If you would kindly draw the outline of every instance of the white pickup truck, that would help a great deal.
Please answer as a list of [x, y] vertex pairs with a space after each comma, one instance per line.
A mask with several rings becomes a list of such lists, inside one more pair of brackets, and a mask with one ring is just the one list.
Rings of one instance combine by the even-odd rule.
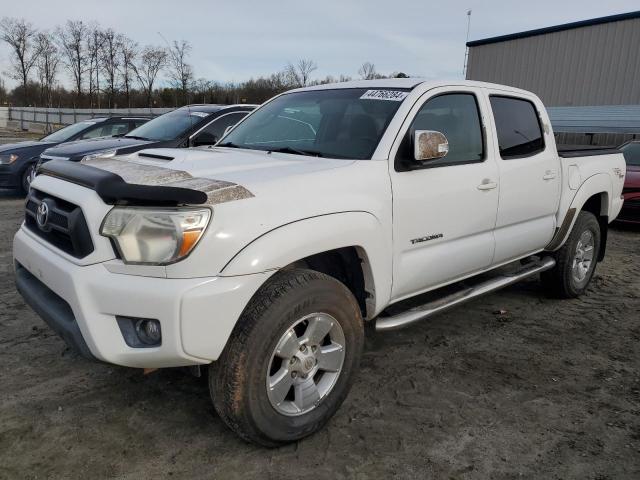
[[17, 286], [27, 303], [71, 346], [90, 358], [129, 367], [152, 368], [207, 365], [212, 400], [222, 419], [244, 439], [269, 447], [296, 440], [319, 430], [338, 409], [353, 383], [363, 349], [364, 325], [368, 322], [381, 332], [407, 326], [454, 305], [539, 273], [547, 290], [560, 297], [576, 297], [585, 291], [598, 261], [604, 256], [608, 225], [621, 209], [625, 161], [617, 151], [558, 152], [545, 107], [534, 94], [505, 86], [463, 81], [445, 83], [406, 78], [316, 86], [291, 91], [273, 98], [245, 118], [213, 148], [147, 150], [121, 157], [87, 160], [84, 164], [54, 160], [42, 166], [27, 198], [25, 220], [13, 241]]

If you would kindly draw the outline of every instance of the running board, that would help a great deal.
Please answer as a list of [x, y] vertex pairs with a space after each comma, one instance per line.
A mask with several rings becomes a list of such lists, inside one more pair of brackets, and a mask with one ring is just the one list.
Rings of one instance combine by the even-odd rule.
[[546, 257], [538, 261], [533, 262], [512, 273], [504, 274], [470, 287], [436, 300], [392, 316], [379, 316], [376, 321], [376, 331], [386, 331], [400, 329], [444, 311], [448, 309], [518, 282], [526, 278], [554, 267], [556, 263], [552, 257]]

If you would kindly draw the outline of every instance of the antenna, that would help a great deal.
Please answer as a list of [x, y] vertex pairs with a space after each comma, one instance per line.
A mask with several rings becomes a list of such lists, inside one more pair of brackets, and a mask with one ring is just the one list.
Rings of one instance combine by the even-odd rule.
[[465, 52], [463, 66], [463, 72], [462, 70], [463, 79], [466, 75], [468, 58], [469, 49], [467, 45], [466, 44], [469, 42], [470, 26], [472, 11], [473, 10], [469, 9], [466, 14], [468, 18], [467, 21], [467, 27], [465, 46]]

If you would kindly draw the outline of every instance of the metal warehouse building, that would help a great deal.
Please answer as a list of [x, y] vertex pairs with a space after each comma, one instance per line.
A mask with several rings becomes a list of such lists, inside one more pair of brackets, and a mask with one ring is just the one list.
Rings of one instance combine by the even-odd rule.
[[[637, 123], [625, 119], [640, 116], [640, 11], [571, 23], [468, 42], [469, 52], [466, 74], [467, 79], [505, 84], [536, 92], [549, 107], [577, 107], [550, 110], [555, 131], [564, 126], [562, 131], [587, 134], [590, 143], [611, 143], [622, 138], [620, 133], [626, 133], [625, 139], [639, 134]], [[613, 106], [627, 106], [626, 114], [620, 114], [620, 110]], [[599, 142], [594, 142], [594, 134], [599, 137]]]

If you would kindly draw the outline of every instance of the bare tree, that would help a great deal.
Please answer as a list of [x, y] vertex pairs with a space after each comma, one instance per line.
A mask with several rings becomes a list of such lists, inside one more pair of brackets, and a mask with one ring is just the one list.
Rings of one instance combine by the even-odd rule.
[[89, 96], [90, 106], [94, 107], [94, 95], [97, 100], [97, 107], [100, 108], [100, 73], [101, 69], [100, 60], [100, 56], [102, 48], [103, 36], [102, 30], [100, 28], [97, 24], [93, 24], [89, 28], [85, 41], [86, 41], [86, 49], [88, 58]]
[[131, 92], [133, 81], [135, 77], [135, 71], [134, 66], [137, 60], [139, 48], [137, 43], [128, 37], [123, 35], [120, 39], [119, 47], [118, 51], [120, 74], [128, 108], [131, 108]]
[[57, 32], [66, 67], [70, 72], [74, 82], [76, 97], [80, 99], [82, 92], [84, 74], [86, 73], [88, 62], [85, 45], [85, 40], [88, 31], [88, 27], [83, 21], [79, 20], [74, 21], [68, 20], [64, 27], [58, 27]]
[[189, 91], [192, 86], [194, 76], [192, 66], [186, 62], [192, 48], [191, 44], [184, 40], [178, 42], [174, 40], [167, 50], [169, 67], [168, 75], [171, 83], [174, 88], [181, 91], [183, 103], [189, 103], [188, 95]]
[[368, 80], [375, 79], [379, 76], [376, 72], [375, 65], [370, 62], [364, 62], [359, 69], [358, 73], [363, 80]]
[[166, 66], [168, 53], [163, 47], [149, 46], [145, 46], [141, 53], [137, 62], [133, 64], [133, 69], [140, 84], [145, 93], [147, 104], [150, 108], [153, 90], [153, 86], [160, 70]]
[[0, 22], [0, 38], [9, 45], [12, 53], [10, 77], [22, 83], [24, 102], [28, 104], [28, 79], [31, 69], [33, 68], [38, 57], [38, 51], [34, 41], [36, 34], [36, 30], [32, 25], [23, 19], [19, 19], [4, 17]]
[[120, 67], [121, 57], [120, 53], [122, 49], [123, 36], [118, 34], [113, 29], [109, 28], [102, 32], [102, 40], [99, 53], [100, 62], [100, 66], [106, 78], [106, 83], [108, 99], [108, 107], [112, 108], [117, 89], [118, 77], [118, 72]]
[[203, 78], [199, 78], [193, 82], [192, 87], [197, 99], [203, 103], [207, 103], [207, 94], [212, 90], [214, 86], [212, 82]]
[[301, 59], [295, 64], [289, 63], [285, 69], [285, 73], [289, 83], [293, 86], [302, 87], [307, 86], [308, 82], [309, 82], [311, 73], [317, 69], [317, 65], [313, 60], [307, 59]]
[[39, 55], [36, 64], [42, 95], [44, 102], [47, 107], [51, 107], [53, 102], [52, 95], [53, 90], [60, 60], [60, 56], [59, 51], [53, 40], [52, 35], [48, 32], [39, 32], [36, 37], [37, 48]]

